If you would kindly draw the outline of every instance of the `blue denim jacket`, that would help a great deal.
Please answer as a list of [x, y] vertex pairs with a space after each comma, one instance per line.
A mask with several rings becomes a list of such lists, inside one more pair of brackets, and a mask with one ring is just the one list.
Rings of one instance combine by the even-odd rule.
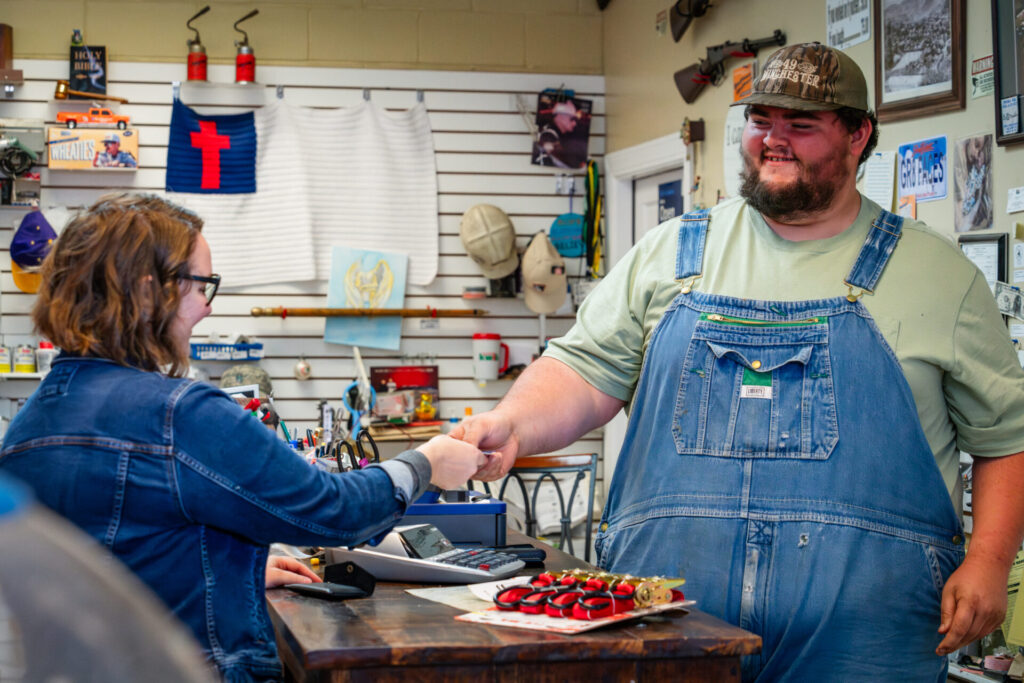
[[[265, 602], [264, 581], [269, 544], [275, 541], [303, 545], [351, 545], [380, 535], [392, 527], [430, 479], [425, 457], [418, 453], [404, 454], [404, 460], [338, 476], [307, 465], [270, 431], [221, 391], [207, 384], [124, 367], [102, 359], [61, 357], [11, 424], [0, 453], [0, 469], [29, 483], [40, 501], [77, 524], [135, 571], [193, 631], [208, 657], [231, 682], [280, 678], [274, 635]], [[411, 488], [394, 485], [403, 478], [415, 482]]]

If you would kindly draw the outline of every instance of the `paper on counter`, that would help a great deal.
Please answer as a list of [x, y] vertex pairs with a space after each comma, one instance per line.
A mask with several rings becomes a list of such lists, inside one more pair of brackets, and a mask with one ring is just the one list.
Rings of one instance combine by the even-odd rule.
[[483, 610], [493, 605], [493, 596], [505, 588], [527, 583], [531, 577], [523, 576], [517, 576], [501, 580], [467, 585], [435, 587], [429, 588], [406, 589], [406, 592], [414, 596], [440, 603], [468, 612]]

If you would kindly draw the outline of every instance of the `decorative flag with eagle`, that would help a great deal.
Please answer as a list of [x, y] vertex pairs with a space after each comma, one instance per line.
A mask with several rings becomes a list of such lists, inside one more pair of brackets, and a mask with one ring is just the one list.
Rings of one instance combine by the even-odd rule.
[[[331, 269], [327, 297], [327, 307], [350, 308], [381, 308], [400, 309], [403, 305], [408, 260], [405, 254], [384, 252], [334, 246], [331, 255]], [[402, 317], [326, 317], [324, 338], [325, 342], [397, 351], [401, 342]]]

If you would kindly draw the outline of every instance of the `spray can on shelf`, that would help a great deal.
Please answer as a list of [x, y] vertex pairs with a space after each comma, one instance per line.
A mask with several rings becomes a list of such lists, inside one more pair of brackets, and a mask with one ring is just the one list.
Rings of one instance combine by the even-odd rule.
[[258, 14], [258, 9], [254, 9], [234, 23], [234, 29], [243, 35], [242, 40], [234, 42], [237, 48], [236, 61], [236, 83], [242, 84], [255, 82], [255, 56], [253, 50], [249, 44], [248, 37], [246, 32], [237, 27], [240, 23]]
[[186, 23], [187, 28], [194, 32], [193, 38], [188, 41], [189, 52], [187, 59], [187, 80], [192, 81], [207, 81], [207, 56], [205, 48], [201, 42], [198, 30], [191, 26], [191, 22], [211, 10], [209, 5], [207, 5], [189, 19]]

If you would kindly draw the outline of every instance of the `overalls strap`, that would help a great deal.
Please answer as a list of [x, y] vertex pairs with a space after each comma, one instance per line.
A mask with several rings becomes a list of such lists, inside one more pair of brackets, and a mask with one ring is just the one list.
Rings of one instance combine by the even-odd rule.
[[856, 287], [865, 292], [873, 291], [901, 235], [903, 217], [883, 210], [873, 223], [858, 257], [845, 281], [848, 286]]
[[709, 208], [689, 212], [680, 217], [677, 256], [675, 274], [677, 280], [699, 276], [702, 272], [703, 257], [709, 221]]

